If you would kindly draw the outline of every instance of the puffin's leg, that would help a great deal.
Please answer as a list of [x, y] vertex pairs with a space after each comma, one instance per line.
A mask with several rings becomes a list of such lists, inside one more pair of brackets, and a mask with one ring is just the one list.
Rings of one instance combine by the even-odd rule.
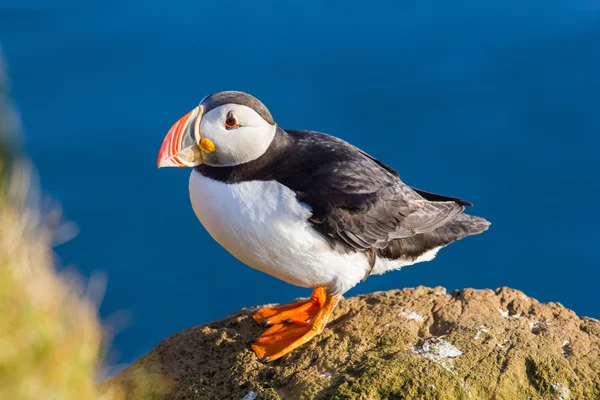
[[314, 317], [325, 302], [326, 296], [326, 288], [322, 287], [315, 287], [310, 299], [306, 301], [302, 301], [270, 308], [263, 308], [253, 315], [253, 318], [258, 322], [267, 326], [276, 324], [285, 321], [306, 321]]
[[260, 360], [265, 362], [274, 361], [304, 344], [323, 331], [333, 310], [336, 306], [341, 298], [339, 295], [326, 295], [326, 298], [322, 306], [314, 317], [309, 323], [300, 321], [292, 323], [280, 323], [276, 324], [267, 330], [258, 340], [251, 345], [253, 349]]

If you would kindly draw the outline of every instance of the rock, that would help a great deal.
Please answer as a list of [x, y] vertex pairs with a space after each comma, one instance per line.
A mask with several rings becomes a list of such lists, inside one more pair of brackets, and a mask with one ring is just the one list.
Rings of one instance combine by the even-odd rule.
[[268, 364], [260, 363], [247, 345], [265, 330], [250, 317], [258, 308], [244, 309], [221, 320], [180, 332], [164, 340], [148, 353], [107, 383], [121, 385], [125, 393], [135, 393], [142, 398], [197, 399], [468, 399], [600, 399], [600, 321], [590, 318], [581, 318], [558, 303], [541, 303], [514, 289], [481, 290], [467, 289], [446, 294], [444, 288], [419, 287], [357, 296], [341, 301], [324, 332], [314, 340], [284, 358]]

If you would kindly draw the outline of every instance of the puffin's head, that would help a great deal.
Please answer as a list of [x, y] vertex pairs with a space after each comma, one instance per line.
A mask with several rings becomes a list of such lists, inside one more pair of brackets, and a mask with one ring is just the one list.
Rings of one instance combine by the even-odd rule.
[[202, 164], [213, 166], [232, 166], [249, 162], [258, 158], [265, 153], [274, 137], [276, 132], [276, 125], [269, 111], [259, 100], [248, 94], [242, 92], [229, 91], [213, 94], [204, 98], [198, 106], [179, 120], [172, 126], [164, 140], [158, 155], [157, 167], [192, 167]]

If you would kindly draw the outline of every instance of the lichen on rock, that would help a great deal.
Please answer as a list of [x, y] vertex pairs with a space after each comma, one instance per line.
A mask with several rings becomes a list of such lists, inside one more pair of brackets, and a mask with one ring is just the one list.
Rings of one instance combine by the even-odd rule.
[[[247, 345], [264, 331], [250, 317], [258, 308], [244, 309], [221, 320], [180, 332], [165, 340], [111, 381], [155, 399], [390, 399], [589, 399], [600, 398], [600, 321], [581, 317], [557, 303], [542, 304], [514, 289], [481, 290], [467, 289], [446, 294], [445, 289], [420, 287], [357, 296], [341, 301], [324, 333], [284, 358], [268, 364], [260, 363]], [[140, 369], [163, 378], [169, 388], [141, 387], [130, 378]]]
[[448, 372], [453, 372], [452, 363], [453, 359], [462, 355], [464, 353], [448, 342], [440, 338], [429, 338], [422, 344], [413, 346], [413, 350], [422, 357], [433, 361], [443, 366]]

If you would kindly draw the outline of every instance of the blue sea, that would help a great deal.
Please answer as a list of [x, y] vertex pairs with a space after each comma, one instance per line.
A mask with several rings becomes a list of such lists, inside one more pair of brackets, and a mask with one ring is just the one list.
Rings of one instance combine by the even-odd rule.
[[470, 211], [493, 222], [489, 232], [459, 242], [441, 251], [436, 260], [368, 279], [346, 295], [422, 285], [452, 289], [514, 287], [541, 301], [557, 301], [583, 315], [600, 318], [600, 234], [600, 0], [528, 1], [413, 1], [363, 2], [341, 1], [130, 1], [0, 0], [0, 42], [10, 73], [13, 98], [20, 110], [25, 136], [25, 149], [36, 164], [45, 193], [61, 204], [66, 218], [78, 224], [79, 236], [55, 249], [63, 266], [74, 266], [85, 278], [103, 272], [109, 278], [99, 314], [108, 323], [119, 321], [108, 362], [130, 363], [172, 333], [222, 317], [240, 308], [272, 302], [286, 302], [309, 293], [242, 265], [209, 237], [192, 212], [188, 196], [189, 170], [155, 169], [157, 152], [171, 124], [191, 109], [206, 95], [221, 90], [244, 90], [262, 99], [283, 128], [320, 130], [347, 140], [398, 170], [404, 182], [419, 188], [465, 199], [476, 204]]

